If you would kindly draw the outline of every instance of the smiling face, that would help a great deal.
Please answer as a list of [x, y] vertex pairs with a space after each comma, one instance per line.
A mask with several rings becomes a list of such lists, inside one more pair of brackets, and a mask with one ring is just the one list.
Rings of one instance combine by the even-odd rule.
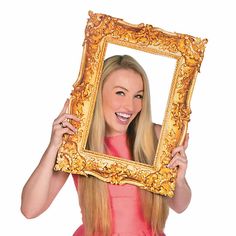
[[142, 109], [143, 89], [143, 81], [141, 75], [131, 69], [119, 69], [114, 71], [109, 75], [104, 83], [102, 93], [102, 103], [104, 116], [106, 124], [106, 136], [114, 136], [126, 133], [128, 126], [141, 110]]

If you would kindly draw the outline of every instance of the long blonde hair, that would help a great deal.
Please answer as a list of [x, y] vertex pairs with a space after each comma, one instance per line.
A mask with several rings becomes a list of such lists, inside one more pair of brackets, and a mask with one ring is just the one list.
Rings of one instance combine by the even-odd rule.
[[[143, 80], [144, 90], [142, 109], [129, 126], [127, 131], [127, 135], [129, 147], [131, 153], [134, 161], [150, 164], [152, 164], [158, 140], [156, 136], [151, 118], [150, 97], [148, 80], [145, 71], [135, 59], [128, 55], [120, 56], [116, 55], [105, 60], [102, 75], [95, 106], [94, 115], [87, 144], [87, 148], [98, 152], [104, 153], [104, 147], [105, 129], [105, 121], [102, 106], [102, 92], [103, 86], [107, 78], [113, 71], [121, 69], [131, 69], [141, 75]], [[78, 190], [79, 194], [80, 204], [84, 218], [83, 218], [86, 236], [90, 236], [98, 232], [105, 236], [109, 236], [111, 233], [111, 213], [109, 196], [108, 192], [107, 183], [101, 181], [91, 176], [87, 177], [79, 176], [79, 186]], [[152, 228], [153, 233], [157, 234], [163, 232], [168, 213], [167, 199], [163, 196], [146, 191], [140, 189], [143, 212], [145, 218]]]

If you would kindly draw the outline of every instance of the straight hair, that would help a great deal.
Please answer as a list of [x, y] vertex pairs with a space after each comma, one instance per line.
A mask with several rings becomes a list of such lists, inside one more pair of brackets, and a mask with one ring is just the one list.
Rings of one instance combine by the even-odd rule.
[[[143, 81], [144, 91], [141, 111], [139, 113], [130, 124], [127, 130], [127, 135], [128, 145], [134, 161], [140, 162], [152, 165], [158, 141], [151, 118], [150, 94], [147, 76], [144, 70], [136, 60], [130, 56], [126, 55], [122, 56], [116, 55], [105, 60], [94, 111], [93, 119], [87, 143], [87, 149], [102, 153], [105, 152], [104, 142], [105, 134], [105, 122], [102, 105], [102, 92], [103, 86], [110, 74], [115, 71], [121, 69], [133, 70], [141, 76]], [[97, 233], [102, 233], [102, 235], [107, 236], [111, 235], [111, 209], [107, 184], [104, 182], [94, 177], [90, 176], [89, 177], [79, 176], [79, 183], [78, 187], [79, 199], [82, 212], [86, 236], [91, 236]], [[140, 193], [143, 213], [145, 220], [149, 223], [153, 233], [155, 236], [163, 232], [168, 214], [169, 210], [166, 197], [143, 190], [140, 189]]]

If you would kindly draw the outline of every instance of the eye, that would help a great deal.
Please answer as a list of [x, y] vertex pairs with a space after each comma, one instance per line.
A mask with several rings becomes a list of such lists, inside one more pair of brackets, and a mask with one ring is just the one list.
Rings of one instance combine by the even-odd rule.
[[126, 94], [122, 91], [117, 91], [116, 94], [120, 96], [124, 96]]
[[143, 95], [139, 94], [135, 96], [135, 97], [139, 99], [143, 99]]

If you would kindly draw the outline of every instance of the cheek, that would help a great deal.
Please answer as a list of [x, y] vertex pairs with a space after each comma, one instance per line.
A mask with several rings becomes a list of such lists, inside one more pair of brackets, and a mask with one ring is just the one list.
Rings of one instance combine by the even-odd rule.
[[121, 106], [121, 101], [120, 100], [116, 98], [117, 99], [111, 99], [110, 97], [110, 103], [112, 108], [117, 111], [117, 109], [118, 111]]
[[142, 100], [139, 100], [135, 102], [135, 110], [137, 113], [142, 110]]
[[110, 94], [109, 96], [104, 96], [103, 109], [105, 111], [118, 111], [116, 110], [120, 107], [121, 101], [120, 103], [119, 99], [116, 98], [115, 100], [114, 95]]

